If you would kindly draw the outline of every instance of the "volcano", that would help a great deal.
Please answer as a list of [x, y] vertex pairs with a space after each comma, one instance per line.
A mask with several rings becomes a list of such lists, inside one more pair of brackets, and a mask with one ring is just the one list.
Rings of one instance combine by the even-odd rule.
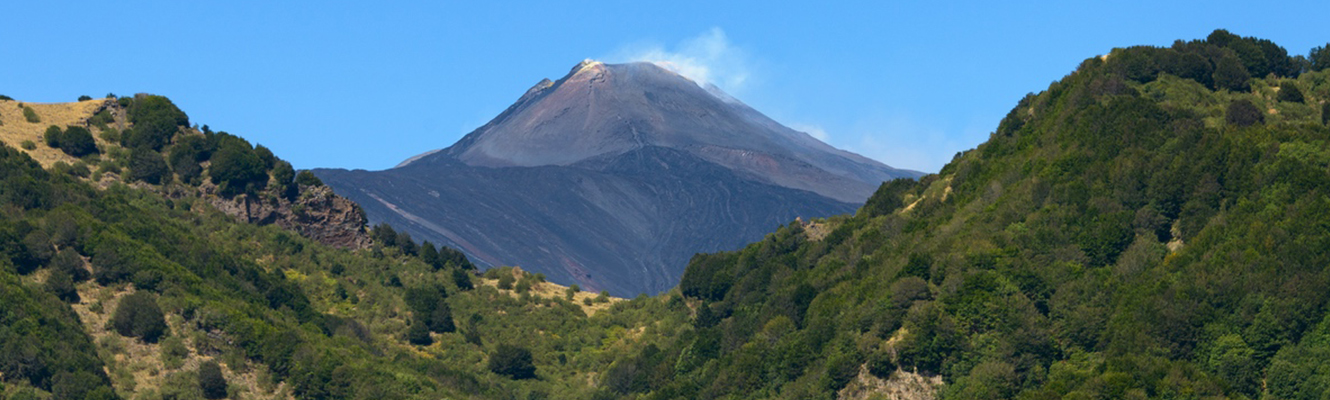
[[785, 127], [713, 86], [699, 84], [654, 63], [607, 64], [590, 60], [581, 62], [559, 81], [542, 80], [494, 119], [447, 148], [426, 152], [384, 171], [322, 169], [313, 171], [339, 194], [359, 202], [373, 223], [385, 222], [420, 239], [461, 249], [476, 263], [485, 266], [517, 265], [560, 283], [627, 296], [658, 293], [676, 285], [690, 257], [697, 253], [733, 250], [798, 217], [814, 218], [852, 212], [885, 180], [919, 177], [919, 172], [892, 168], [876, 161], [829, 146], [807, 134]]

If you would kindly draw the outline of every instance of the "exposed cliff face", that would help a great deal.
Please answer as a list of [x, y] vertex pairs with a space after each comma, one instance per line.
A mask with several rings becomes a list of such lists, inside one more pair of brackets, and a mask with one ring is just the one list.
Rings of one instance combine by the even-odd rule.
[[355, 203], [348, 199], [337, 195], [327, 186], [305, 186], [301, 188], [300, 195], [293, 201], [278, 197], [264, 196], [254, 198], [244, 195], [228, 198], [216, 195], [216, 185], [206, 184], [201, 189], [205, 194], [204, 198], [215, 208], [244, 222], [263, 225], [274, 224], [284, 228], [294, 230], [309, 238], [334, 247], [349, 249], [360, 249], [369, 247], [370, 241], [366, 227], [368, 221], [363, 210]]

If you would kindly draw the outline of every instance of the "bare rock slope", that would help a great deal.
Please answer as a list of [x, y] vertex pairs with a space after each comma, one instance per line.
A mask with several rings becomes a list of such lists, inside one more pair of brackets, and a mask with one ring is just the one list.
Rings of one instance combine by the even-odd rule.
[[515, 265], [548, 275], [552, 281], [608, 291], [619, 296], [656, 293], [674, 286], [692, 254], [733, 249], [758, 239], [773, 228], [799, 217], [812, 218], [851, 212], [885, 180], [918, 176], [918, 172], [894, 169], [855, 154], [833, 148], [803, 133], [785, 127], [713, 87], [705, 88], [684, 77], [650, 63], [612, 64], [584, 61], [558, 81], [542, 80], [499, 116], [446, 149], [429, 151], [386, 171], [317, 170], [313, 171], [340, 194], [362, 204], [372, 223], [387, 222], [417, 237], [461, 249], [476, 263], [489, 266]]

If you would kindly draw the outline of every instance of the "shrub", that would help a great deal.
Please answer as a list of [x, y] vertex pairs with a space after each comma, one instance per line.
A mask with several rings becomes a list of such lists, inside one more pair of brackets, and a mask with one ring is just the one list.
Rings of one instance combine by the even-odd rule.
[[293, 201], [299, 193], [298, 188], [294, 181], [295, 174], [294, 170], [289, 162], [282, 160], [277, 160], [277, 163], [272, 170], [272, 176], [277, 185], [275, 189], [280, 197]]
[[499, 277], [497, 285], [499, 289], [508, 290], [513, 289], [513, 285], [515, 281], [515, 277], [511, 274], [504, 274]]
[[71, 126], [66, 129], [63, 135], [60, 139], [59, 147], [65, 153], [75, 157], [80, 157], [97, 152], [97, 148], [91, 132], [86, 128], [79, 126]]
[[324, 186], [320, 179], [316, 177], [313, 173], [307, 170], [302, 170], [297, 174], [296, 179], [297, 184], [301, 186], [308, 186], [313, 187]]
[[1322, 109], [1321, 118], [1323, 125], [1330, 125], [1330, 103], [1326, 103], [1322, 105]]
[[146, 291], [138, 291], [122, 298], [112, 318], [111, 323], [116, 332], [123, 336], [137, 337], [149, 343], [153, 343], [166, 334], [167, 328], [163, 314], [152, 294]]
[[33, 141], [29, 140], [25, 140], [21, 142], [21, 148], [31, 151], [36, 149], [36, 145]]
[[459, 269], [453, 269], [451, 274], [455, 285], [461, 290], [471, 290], [475, 288], [470, 278], [470, 274], [463, 270]]
[[594, 300], [598, 303], [605, 303], [609, 302], [609, 293], [606, 291], [602, 290], [599, 294]]
[[427, 346], [432, 345], [433, 341], [429, 331], [425, 324], [420, 322], [415, 322], [408, 327], [407, 336], [408, 342], [414, 345], [421, 346]]
[[92, 137], [91, 132], [80, 126], [72, 126], [64, 130], [57, 126], [52, 125], [46, 129], [43, 135], [43, 139], [48, 146], [62, 150], [65, 153], [75, 157], [80, 157], [97, 152], [96, 144]]
[[51, 268], [55, 271], [60, 271], [68, 275], [75, 282], [81, 282], [89, 279], [90, 275], [84, 267], [84, 263], [80, 255], [72, 248], [66, 247], [56, 254], [51, 261]]
[[262, 145], [257, 145], [253, 148], [255, 153], [263, 163], [265, 168], [269, 170], [276, 166], [277, 159], [271, 150]]
[[10, 97], [6, 95], [0, 95], [0, 100], [13, 101], [13, 98]]
[[171, 141], [180, 126], [189, 126], [188, 117], [173, 104], [170, 100], [162, 96], [148, 95], [134, 99], [128, 107], [128, 118], [134, 125], [133, 132], [124, 134], [123, 143], [126, 147], [149, 147], [155, 150], [159, 150]]
[[577, 293], [581, 290], [578, 284], [574, 284], [566, 289], [565, 296], [565, 300], [572, 301]]
[[532, 355], [529, 350], [515, 346], [500, 343], [488, 361], [488, 368], [493, 372], [497, 374], [507, 376], [513, 379], [528, 379], [535, 378], [535, 368], [532, 362]]
[[83, 101], [92, 100], [92, 97], [91, 97], [87, 95], [82, 95], [78, 97], [77, 101], [81, 102]]
[[25, 106], [21, 106], [23, 109], [23, 114], [26, 121], [30, 123], [40, 123], [41, 121], [40, 117], [30, 108]]
[[198, 373], [198, 384], [203, 394], [206, 399], [221, 399], [227, 397], [227, 382], [222, 374], [220, 366], [214, 361], [207, 361], [200, 365]]
[[268, 180], [268, 175], [262, 161], [245, 142], [234, 140], [229, 140], [220, 145], [216, 153], [211, 156], [212, 164], [208, 172], [212, 182], [218, 185], [222, 195], [229, 196], [245, 193], [252, 193], [264, 189]]
[[439, 333], [446, 333], [455, 331], [455, 324], [452, 317], [450, 308], [446, 301], [446, 293], [442, 286], [426, 286], [408, 289], [405, 295], [404, 299], [413, 312], [417, 323], [426, 326], [431, 331]]
[[527, 278], [522, 278], [524, 279], [519, 280], [515, 287], [515, 291], [520, 294], [529, 292], [533, 284], [531, 279]]
[[59, 148], [63, 135], [63, 131], [58, 126], [52, 125], [45, 130], [43, 135], [43, 139], [48, 146], [54, 148]]
[[1319, 71], [1330, 68], [1330, 42], [1325, 45], [1312, 48], [1308, 57], [1311, 71]]
[[80, 298], [74, 286], [74, 282], [68, 273], [60, 270], [52, 270], [47, 279], [46, 284], [47, 288], [59, 298], [67, 302], [73, 303], [78, 302]]
[[1264, 114], [1254, 104], [1247, 100], [1236, 100], [1230, 103], [1226, 111], [1226, 120], [1228, 124], [1243, 127], [1263, 122], [1264, 120]]
[[1213, 79], [1216, 90], [1223, 89], [1235, 92], [1245, 92], [1250, 90], [1249, 81], [1251, 76], [1246, 69], [1238, 59], [1231, 57], [1221, 58], [1217, 63], [1213, 75]]
[[132, 150], [129, 165], [129, 178], [132, 180], [143, 181], [152, 184], [160, 184], [165, 182], [168, 172], [166, 163], [161, 154], [146, 147], [137, 147]]
[[1304, 103], [1304, 96], [1301, 90], [1294, 84], [1290, 82], [1286, 82], [1280, 85], [1280, 89], [1277, 96], [1277, 100], [1281, 102], [1285, 102]]

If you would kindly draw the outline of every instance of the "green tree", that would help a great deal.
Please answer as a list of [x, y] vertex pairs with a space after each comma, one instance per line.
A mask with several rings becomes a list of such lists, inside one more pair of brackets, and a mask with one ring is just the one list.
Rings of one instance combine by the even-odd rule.
[[97, 153], [97, 148], [91, 132], [87, 129], [81, 126], [70, 126], [64, 132], [60, 140], [60, 149], [67, 154], [76, 157], [82, 157], [89, 154]]
[[525, 348], [504, 344], [499, 344], [493, 354], [491, 354], [488, 364], [489, 370], [497, 374], [506, 376], [512, 379], [518, 380], [536, 378], [535, 369], [531, 352]]
[[275, 165], [272, 170], [272, 177], [277, 186], [275, 188], [280, 196], [289, 200], [294, 201], [299, 194], [298, 187], [294, 181], [295, 171], [289, 162], [282, 160], [277, 160]]
[[90, 100], [92, 99], [90, 96], [86, 95], [82, 95], [78, 97], [77, 101], [81, 102], [84, 101]]
[[205, 399], [221, 399], [227, 397], [227, 382], [222, 373], [220, 366], [214, 361], [209, 360], [200, 364], [198, 372], [198, 384]]
[[146, 147], [139, 147], [132, 149], [130, 157], [129, 166], [130, 170], [128, 175], [131, 180], [146, 182], [152, 184], [161, 184], [167, 182], [168, 173], [169, 173], [166, 163], [161, 154]]
[[303, 170], [298, 173], [296, 177], [296, 181], [298, 185], [303, 186], [313, 187], [324, 186], [320, 179], [316, 177], [313, 173], [307, 170]]
[[159, 150], [170, 142], [181, 126], [189, 126], [189, 118], [166, 97], [153, 95], [137, 96], [127, 108], [129, 120], [135, 125], [132, 133], [125, 134], [122, 138], [122, 144], [126, 147], [134, 148], [139, 147], [148, 147], [154, 150]]
[[212, 164], [209, 169], [210, 180], [218, 186], [222, 196], [234, 196], [239, 194], [256, 193], [266, 187], [268, 176], [262, 160], [245, 143], [233, 140], [227, 140], [220, 144], [220, 148], [211, 157]]
[[46, 284], [47, 288], [59, 298], [67, 302], [75, 303], [79, 301], [80, 297], [75, 288], [73, 280], [68, 273], [57, 269], [53, 269], [47, 278]]
[[451, 273], [455, 285], [461, 290], [465, 291], [474, 289], [474, 285], [471, 279], [471, 274], [459, 268], [454, 268]]
[[48, 146], [54, 148], [59, 148], [61, 141], [63, 138], [63, 130], [59, 126], [51, 125], [45, 131], [43, 135], [43, 139]]
[[1313, 71], [1321, 71], [1330, 68], [1330, 43], [1325, 44], [1327, 45], [1315, 47], [1311, 50], [1307, 58], [1310, 64], [1310, 69]]
[[137, 337], [149, 343], [154, 343], [167, 333], [167, 327], [163, 314], [152, 294], [146, 291], [138, 291], [122, 298], [119, 305], [112, 317], [111, 325], [121, 336]]
[[1280, 85], [1280, 89], [1277, 96], [1277, 100], [1283, 102], [1304, 103], [1304, 96], [1302, 92], [1294, 82], [1287, 81]]
[[1225, 118], [1228, 124], [1241, 127], [1250, 126], [1264, 121], [1264, 115], [1259, 108], [1249, 101], [1241, 98], [1230, 103], [1226, 110]]
[[408, 326], [407, 337], [408, 342], [414, 345], [421, 346], [428, 346], [432, 344], [433, 340], [428, 329], [425, 324], [417, 321]]
[[1246, 92], [1250, 90], [1250, 85], [1248, 81], [1252, 78], [1250, 74], [1238, 59], [1231, 57], [1220, 58], [1216, 63], [1216, 67], [1212, 77], [1216, 90], [1223, 89], [1235, 92]]
[[84, 262], [81, 256], [72, 248], [66, 247], [59, 251], [51, 260], [51, 268], [55, 271], [60, 271], [66, 274], [75, 282], [81, 282], [89, 279], [90, 275], [84, 266]]

